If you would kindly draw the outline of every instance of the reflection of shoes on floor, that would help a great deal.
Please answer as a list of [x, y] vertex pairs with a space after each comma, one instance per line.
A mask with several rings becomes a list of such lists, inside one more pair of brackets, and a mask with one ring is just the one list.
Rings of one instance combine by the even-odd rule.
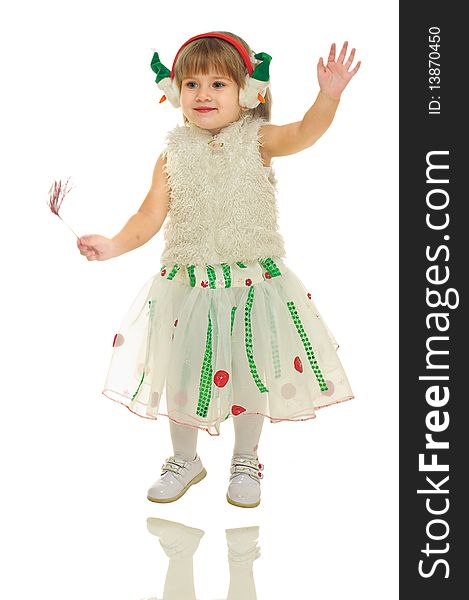
[[176, 522], [155, 518], [147, 518], [147, 527], [149, 532], [158, 537], [161, 545], [169, 558], [184, 558], [193, 555], [197, 549], [201, 539], [204, 534], [203, 530], [192, 528]]
[[264, 467], [255, 456], [236, 454], [232, 457], [230, 481], [227, 493], [227, 501], [232, 505], [245, 508], [252, 508], [257, 507], [260, 503], [260, 481], [263, 477], [262, 471]]
[[172, 457], [168, 458], [162, 467], [162, 472], [161, 477], [149, 488], [147, 496], [148, 500], [158, 503], [169, 503], [177, 500], [193, 485], [204, 479], [207, 473], [201, 462], [200, 458], [198, 454], [194, 460], [188, 460], [178, 457]]
[[228, 557], [230, 564], [244, 565], [252, 562], [260, 556], [260, 550], [257, 544], [259, 533], [259, 527], [256, 526], [231, 529], [226, 529], [226, 536], [228, 547]]

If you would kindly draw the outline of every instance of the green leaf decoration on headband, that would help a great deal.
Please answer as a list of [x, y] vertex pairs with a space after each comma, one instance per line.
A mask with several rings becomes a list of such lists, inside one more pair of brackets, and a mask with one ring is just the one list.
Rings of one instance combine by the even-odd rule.
[[255, 59], [263, 61], [256, 66], [251, 76], [254, 79], [265, 82], [269, 81], [269, 67], [272, 57], [266, 53], [262, 52], [255, 55]]
[[170, 77], [170, 70], [161, 63], [158, 53], [154, 52], [151, 62], [151, 68], [156, 74], [156, 78], [155, 80], [157, 84], [163, 79]]

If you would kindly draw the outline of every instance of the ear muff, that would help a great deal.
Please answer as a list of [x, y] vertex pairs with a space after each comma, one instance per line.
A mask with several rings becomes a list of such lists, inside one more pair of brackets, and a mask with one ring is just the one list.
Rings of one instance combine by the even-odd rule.
[[254, 55], [254, 59], [259, 63], [255, 67], [251, 76], [246, 75], [244, 88], [240, 88], [239, 95], [239, 101], [241, 107], [248, 108], [255, 108], [261, 103], [265, 103], [265, 96], [267, 88], [270, 86], [269, 67], [272, 57], [266, 53], [259, 53]]
[[269, 77], [269, 67], [272, 57], [266, 53], [259, 53], [250, 57], [242, 44], [230, 36], [213, 32], [205, 33], [193, 37], [184, 43], [178, 51], [173, 62], [173, 66], [171, 71], [161, 63], [158, 53], [155, 50], [151, 62], [151, 68], [156, 75], [155, 81], [164, 94], [160, 99], [160, 103], [167, 99], [176, 108], [180, 107], [180, 91], [174, 80], [174, 68], [178, 56], [181, 50], [188, 44], [196, 39], [207, 37], [214, 37], [222, 39], [232, 44], [239, 52], [246, 66], [248, 73], [245, 78], [245, 85], [239, 90], [239, 102], [241, 107], [250, 109], [258, 106], [261, 102], [264, 103], [266, 91], [270, 84]]
[[156, 51], [155, 50], [151, 62], [151, 69], [156, 73], [156, 77], [155, 81], [159, 87], [164, 93], [160, 100], [160, 104], [167, 98], [173, 106], [177, 108], [180, 107], [179, 95], [180, 97], [179, 89], [173, 78], [171, 78], [169, 69], [162, 64]]

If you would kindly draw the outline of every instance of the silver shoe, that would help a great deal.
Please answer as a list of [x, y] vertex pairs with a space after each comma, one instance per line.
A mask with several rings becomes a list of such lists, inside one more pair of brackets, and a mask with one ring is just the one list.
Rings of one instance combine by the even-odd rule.
[[232, 505], [245, 508], [252, 508], [257, 507], [260, 503], [260, 481], [263, 477], [263, 472], [264, 467], [256, 457], [247, 455], [237, 454], [232, 457], [230, 481], [227, 493], [227, 501]]
[[168, 458], [162, 467], [161, 477], [149, 488], [147, 495], [148, 500], [158, 503], [167, 503], [176, 501], [183, 496], [190, 487], [204, 479], [207, 473], [201, 462], [200, 458], [198, 454], [194, 460], [188, 460], [173, 456]]

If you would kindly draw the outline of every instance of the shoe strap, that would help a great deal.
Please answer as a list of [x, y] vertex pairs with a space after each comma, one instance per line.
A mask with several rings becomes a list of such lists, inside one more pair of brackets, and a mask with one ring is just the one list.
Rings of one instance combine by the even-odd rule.
[[265, 467], [256, 459], [258, 458], [250, 457], [234, 456], [232, 460], [231, 467], [231, 475], [230, 480], [237, 475], [243, 473], [250, 475], [253, 479], [258, 480], [263, 479], [263, 473], [261, 472]]
[[232, 458], [232, 464], [245, 464], [253, 467], [259, 470], [263, 470], [264, 466], [259, 461], [257, 457], [252, 456], [238, 455], [234, 455]]
[[188, 462], [181, 459], [177, 459], [176, 457], [169, 457], [162, 466], [162, 476], [166, 472], [171, 472], [175, 474], [181, 474], [183, 469], [187, 468]]

